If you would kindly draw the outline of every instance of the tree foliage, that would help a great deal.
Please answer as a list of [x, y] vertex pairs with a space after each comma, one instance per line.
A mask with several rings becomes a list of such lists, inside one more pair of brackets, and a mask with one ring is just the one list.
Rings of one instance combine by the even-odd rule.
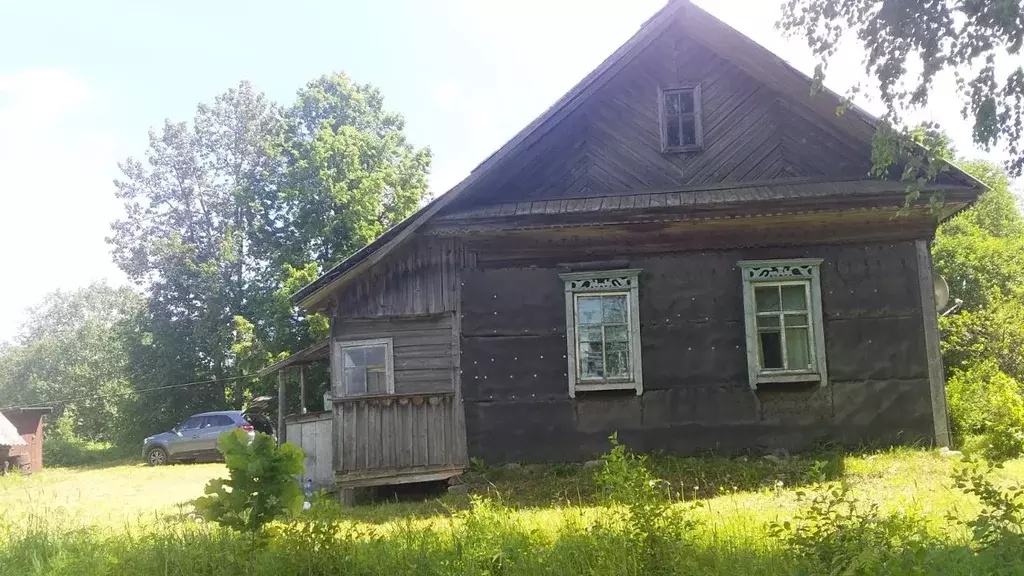
[[143, 297], [129, 288], [115, 288], [102, 282], [71, 292], [57, 291], [45, 296], [42, 302], [31, 309], [14, 344], [0, 350], [0, 407], [15, 405], [52, 405], [56, 411], [52, 418], [65, 417], [67, 430], [87, 440], [117, 440], [127, 417], [123, 407], [132, 395], [132, 387], [127, 377], [129, 357], [127, 343], [133, 339], [132, 322], [144, 303]]
[[927, 105], [941, 73], [951, 73], [962, 105], [961, 114], [972, 122], [974, 142], [985, 149], [1004, 144], [1010, 156], [1006, 167], [1012, 176], [1020, 176], [1024, 170], [1024, 70], [1018, 57], [1024, 40], [1024, 9], [1018, 0], [968, 1], [937, 0], [928, 2], [895, 0], [787, 0], [777, 27], [790, 35], [801, 37], [819, 61], [815, 71], [815, 85], [822, 86], [829, 64], [844, 40], [854, 37], [865, 49], [864, 67], [868, 80], [854, 86], [850, 96], [858, 94], [869, 84], [876, 89], [886, 110], [883, 125], [900, 126], [907, 113]]
[[951, 297], [961, 302], [958, 311], [940, 318], [943, 357], [949, 379], [948, 387], [950, 412], [956, 433], [963, 439], [973, 435], [981, 436], [980, 449], [991, 458], [1009, 458], [1024, 451], [1024, 296], [1024, 220], [1004, 170], [986, 162], [966, 162], [962, 167], [990, 187], [974, 207], [940, 226], [933, 245], [934, 268], [949, 282]]
[[[215, 98], [212, 103], [199, 105], [191, 123], [167, 121], [160, 130], [152, 130], [144, 159], [126, 159], [115, 188], [125, 207], [125, 217], [113, 223], [110, 241], [115, 262], [149, 294], [134, 328], [143, 336], [130, 344], [131, 380], [139, 387], [167, 387], [146, 398], [152, 405], [149, 428], [168, 426], [190, 412], [240, 406], [248, 396], [268, 392], [271, 385], [252, 376], [271, 362], [325, 337], [328, 321], [319, 315], [304, 315], [292, 305], [289, 295], [414, 211], [426, 194], [430, 151], [415, 148], [405, 139], [403, 117], [386, 109], [381, 92], [372, 86], [356, 84], [343, 74], [328, 74], [300, 89], [293, 104], [280, 107], [245, 81]], [[177, 389], [177, 384], [209, 380], [225, 383]], [[326, 378], [314, 379], [311, 394], [326, 384]]]
[[224, 457], [229, 477], [210, 480], [205, 489], [206, 496], [197, 499], [196, 508], [208, 519], [241, 532], [259, 534], [268, 523], [277, 518], [300, 512], [303, 501], [303, 491], [296, 477], [304, 472], [302, 449], [287, 442], [277, 447], [274, 437], [258, 432], [251, 441], [245, 431], [238, 429], [222, 434], [218, 440], [218, 448]]

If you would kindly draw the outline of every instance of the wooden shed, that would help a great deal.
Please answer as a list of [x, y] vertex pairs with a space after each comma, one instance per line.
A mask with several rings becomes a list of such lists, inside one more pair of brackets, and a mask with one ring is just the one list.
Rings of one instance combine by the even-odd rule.
[[[812, 96], [812, 80], [687, 0], [672, 0], [585, 79], [451, 189], [292, 296], [298, 307], [329, 314], [334, 478], [339, 488], [446, 478], [465, 468], [471, 456], [487, 462], [585, 460], [605, 451], [613, 431], [634, 450], [685, 453], [805, 448], [824, 441], [848, 443], [950, 442], [929, 250], [938, 223], [972, 204], [986, 187], [952, 165], [922, 190], [922, 200], [905, 209], [906, 187], [896, 166], [888, 178], [870, 178], [874, 118], [853, 106], [837, 116], [842, 99], [830, 92]], [[933, 192], [946, 201], [937, 213], [925, 204]]]
[[8, 446], [8, 461], [15, 464], [25, 472], [37, 472], [43, 468], [43, 417], [52, 412], [51, 408], [38, 408], [15, 408], [3, 410], [0, 414], [0, 432], [4, 429], [4, 420], [13, 428], [14, 432], [21, 440], [20, 444], [11, 445], [13, 440], [8, 433], [8, 440], [4, 440], [0, 433], [0, 461], [5, 442]]

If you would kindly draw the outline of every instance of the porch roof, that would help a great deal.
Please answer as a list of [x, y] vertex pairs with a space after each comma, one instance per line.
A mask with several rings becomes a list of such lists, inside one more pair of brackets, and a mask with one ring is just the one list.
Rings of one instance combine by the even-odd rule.
[[316, 343], [279, 361], [272, 365], [267, 367], [260, 371], [258, 375], [262, 377], [292, 366], [303, 365], [318, 361], [328, 359], [330, 337]]

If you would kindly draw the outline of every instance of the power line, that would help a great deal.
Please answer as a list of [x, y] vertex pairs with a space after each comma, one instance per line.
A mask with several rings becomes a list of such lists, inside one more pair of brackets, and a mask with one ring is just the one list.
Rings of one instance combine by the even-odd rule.
[[[247, 375], [233, 377], [192, 382], [141, 389], [130, 391], [137, 394], [147, 392], [180, 388], [198, 385], [233, 382], [241, 379], [252, 378], [255, 376]], [[53, 402], [45, 402], [21, 406], [8, 406], [0, 409], [1, 410], [24, 408], [31, 408], [48, 407], [59, 404], [63, 404], [85, 400], [102, 398], [125, 394], [125, 392], [111, 392], [64, 399]]]

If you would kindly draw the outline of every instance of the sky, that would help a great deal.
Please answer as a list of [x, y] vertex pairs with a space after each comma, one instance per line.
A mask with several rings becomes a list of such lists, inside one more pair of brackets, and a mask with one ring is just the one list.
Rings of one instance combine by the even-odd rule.
[[[405, 115], [410, 141], [433, 150], [431, 193], [441, 194], [549, 106], [641, 27], [665, 0], [368, 0], [212, 1], [72, 0], [0, 1], [0, 342], [14, 338], [28, 308], [54, 289], [70, 290], [104, 279], [119, 285], [127, 280], [111, 261], [105, 238], [122, 209], [113, 192], [119, 161], [145, 153], [148, 131], [167, 120], [191, 120], [197, 105], [245, 79], [283, 105], [292, 102], [299, 87], [321, 75], [339, 70], [382, 89], [388, 107]], [[770, 0], [696, 0], [699, 5], [807, 73], [815, 64], [805, 45], [783, 39], [773, 27], [781, 2]], [[959, 117], [959, 106], [949, 90], [938, 92], [920, 118], [942, 121], [962, 154], [1001, 159], [1000, 153], [984, 154], [970, 146], [970, 129]], [[852, 47], [842, 53], [826, 84], [840, 92], [860, 79], [859, 51]]]

